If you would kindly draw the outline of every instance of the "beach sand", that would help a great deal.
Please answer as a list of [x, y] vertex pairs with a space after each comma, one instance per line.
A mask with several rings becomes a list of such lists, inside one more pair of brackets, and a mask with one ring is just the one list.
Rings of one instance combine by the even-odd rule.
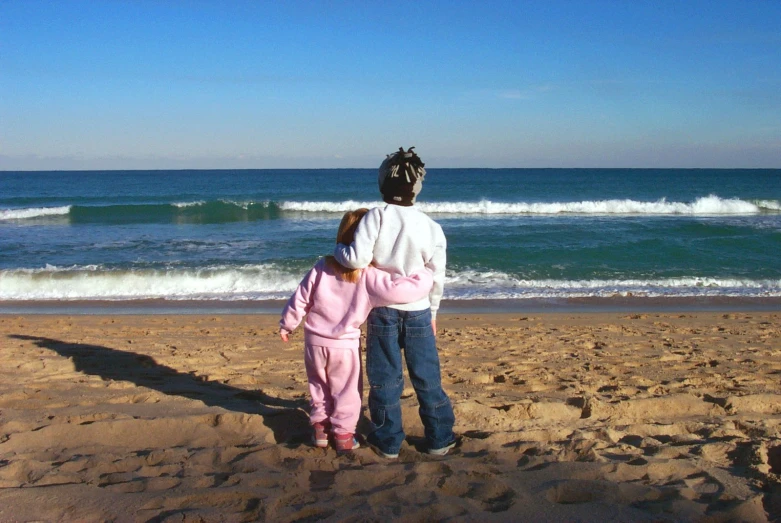
[[308, 444], [307, 392], [300, 331], [287, 346], [277, 338], [276, 315], [0, 315], [0, 521], [499, 521], [773, 521], [781, 518], [781, 312], [446, 314], [438, 320], [443, 383], [454, 404], [461, 444], [443, 459], [420, 453], [422, 431], [414, 393], [407, 380], [402, 403], [408, 439], [398, 460], [387, 461], [365, 448], [343, 456]]

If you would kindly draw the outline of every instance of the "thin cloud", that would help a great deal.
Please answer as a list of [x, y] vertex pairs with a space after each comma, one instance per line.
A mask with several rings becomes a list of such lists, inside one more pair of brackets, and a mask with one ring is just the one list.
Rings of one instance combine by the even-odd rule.
[[508, 89], [500, 90], [495, 92], [496, 96], [503, 99], [524, 100], [529, 100], [537, 97], [557, 90], [558, 86], [554, 84], [542, 84], [533, 86], [526, 89]]
[[528, 99], [531, 97], [528, 93], [517, 90], [506, 90], [498, 92], [498, 98], [509, 99], [515, 99], [517, 100]]

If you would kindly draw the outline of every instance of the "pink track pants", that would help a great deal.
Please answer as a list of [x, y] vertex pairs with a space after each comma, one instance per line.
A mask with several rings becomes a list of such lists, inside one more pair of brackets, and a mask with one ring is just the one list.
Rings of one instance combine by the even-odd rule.
[[354, 434], [361, 411], [362, 395], [362, 373], [360, 349], [335, 348], [305, 344], [305, 362], [310, 394], [310, 423], [329, 421], [334, 434]]

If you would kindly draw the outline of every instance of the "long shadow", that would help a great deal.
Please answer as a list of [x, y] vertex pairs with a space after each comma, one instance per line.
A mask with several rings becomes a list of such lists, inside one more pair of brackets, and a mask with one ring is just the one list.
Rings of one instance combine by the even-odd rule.
[[301, 408], [307, 405], [306, 400], [287, 400], [273, 397], [259, 390], [247, 390], [212, 381], [193, 373], [184, 373], [155, 361], [153, 357], [98, 345], [74, 343], [43, 337], [14, 334], [9, 338], [31, 341], [39, 347], [51, 350], [73, 361], [76, 371], [100, 377], [105, 380], [126, 381], [158, 391], [164, 394], [196, 399], [209, 406], [215, 406], [236, 412], [262, 415], [266, 426], [272, 430], [278, 443], [298, 444], [309, 440], [308, 416]]

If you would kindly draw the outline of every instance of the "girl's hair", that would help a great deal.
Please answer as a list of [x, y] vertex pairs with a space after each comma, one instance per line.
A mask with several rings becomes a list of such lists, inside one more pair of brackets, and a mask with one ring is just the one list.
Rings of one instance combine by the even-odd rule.
[[[360, 221], [369, 210], [365, 208], [361, 208], [356, 210], [346, 212], [343, 216], [338, 229], [336, 243], [348, 245], [354, 241], [354, 235]], [[336, 261], [333, 256], [326, 256], [326, 264], [331, 267], [340, 279], [352, 283], [356, 283], [360, 280], [361, 269], [352, 269], [345, 267]]]

